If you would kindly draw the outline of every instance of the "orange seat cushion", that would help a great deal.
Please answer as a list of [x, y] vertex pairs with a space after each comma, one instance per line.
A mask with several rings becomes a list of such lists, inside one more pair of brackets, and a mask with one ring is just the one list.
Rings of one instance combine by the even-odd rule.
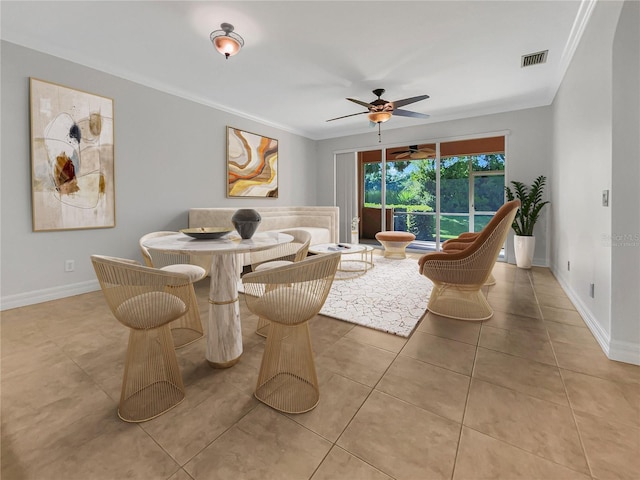
[[411, 233], [407, 232], [393, 231], [387, 231], [383, 232], [379, 232], [375, 234], [376, 239], [380, 241], [403, 242], [410, 242], [415, 240], [415, 235]]

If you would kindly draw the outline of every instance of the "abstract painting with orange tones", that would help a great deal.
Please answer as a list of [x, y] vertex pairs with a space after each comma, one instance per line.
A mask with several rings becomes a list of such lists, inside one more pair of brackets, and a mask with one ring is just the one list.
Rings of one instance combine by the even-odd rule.
[[265, 197], [278, 198], [278, 140], [262, 136], [227, 126], [227, 197]]
[[115, 227], [114, 148], [114, 116], [112, 99], [32, 78], [30, 83], [32, 188], [32, 218], [34, 231], [43, 231]]

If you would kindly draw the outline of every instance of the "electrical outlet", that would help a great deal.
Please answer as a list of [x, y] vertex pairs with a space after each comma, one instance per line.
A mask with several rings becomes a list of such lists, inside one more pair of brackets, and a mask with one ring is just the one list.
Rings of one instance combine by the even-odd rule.
[[570, 271], [570, 261], [568, 261], [567, 264], [567, 270]]
[[73, 260], [66, 260], [65, 263], [65, 267], [64, 265], [65, 272], [73, 272], [75, 268], [75, 261]]
[[590, 285], [590, 290], [589, 294], [591, 298], [594, 298], [595, 296], [595, 285], [596, 284], [592, 283]]

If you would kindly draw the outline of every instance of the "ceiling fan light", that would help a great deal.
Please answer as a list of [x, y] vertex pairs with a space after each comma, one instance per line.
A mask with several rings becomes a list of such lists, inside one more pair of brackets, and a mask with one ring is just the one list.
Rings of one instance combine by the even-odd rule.
[[389, 112], [383, 111], [381, 112], [373, 112], [368, 114], [368, 116], [369, 120], [375, 123], [383, 123], [387, 121], [391, 118], [392, 114]]
[[243, 38], [239, 35], [233, 32], [234, 28], [233, 25], [226, 23], [221, 23], [221, 30], [215, 30], [210, 35], [210, 39], [217, 51], [226, 57], [227, 59], [232, 56], [238, 53], [244, 44]]

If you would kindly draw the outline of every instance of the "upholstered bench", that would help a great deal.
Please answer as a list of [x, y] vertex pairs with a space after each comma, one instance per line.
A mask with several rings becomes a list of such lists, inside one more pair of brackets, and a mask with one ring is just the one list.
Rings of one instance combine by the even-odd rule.
[[374, 237], [384, 246], [384, 257], [401, 259], [406, 258], [405, 248], [415, 239], [415, 235], [409, 232], [393, 231], [386, 231], [382, 232], [378, 232]]

